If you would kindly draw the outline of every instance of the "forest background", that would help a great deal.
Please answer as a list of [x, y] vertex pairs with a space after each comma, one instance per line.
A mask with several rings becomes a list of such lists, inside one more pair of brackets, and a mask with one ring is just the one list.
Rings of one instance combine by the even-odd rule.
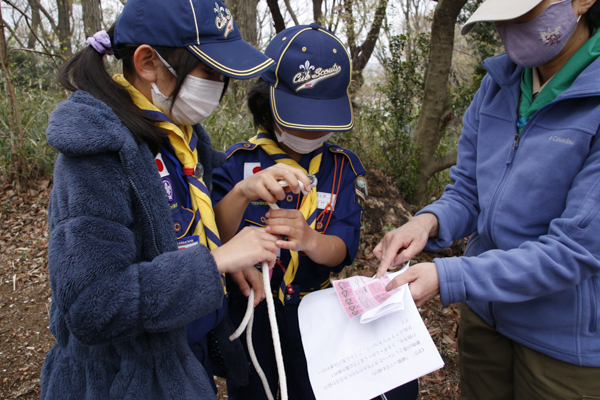
[[[485, 74], [481, 61], [503, 50], [492, 24], [478, 24], [466, 38], [459, 35], [459, 28], [483, 0], [226, 0], [245, 39], [262, 51], [276, 33], [288, 27], [315, 21], [340, 37], [347, 47], [353, 61], [353, 78], [351, 88], [356, 127], [350, 132], [337, 135], [331, 141], [356, 152], [368, 170], [373, 200], [369, 204], [360, 252], [355, 263], [345, 274], [371, 273], [376, 266], [371, 250], [385, 232], [401, 224], [419, 207], [438, 198], [449, 181], [448, 170], [456, 161], [456, 148], [462, 125], [462, 118]], [[47, 237], [46, 210], [52, 170], [57, 153], [46, 143], [45, 132], [50, 112], [70, 94], [57, 84], [57, 69], [74, 53], [85, 46], [86, 37], [113, 24], [127, 0], [0, 0], [0, 83], [0, 181], [3, 191], [0, 195], [0, 398], [36, 398], [39, 394], [39, 372], [43, 358], [53, 341], [47, 329], [50, 292], [47, 274]], [[458, 398], [454, 332], [458, 317], [456, 309], [441, 307], [437, 298], [421, 310], [430, 331], [447, 364], [445, 372], [421, 380], [421, 399]], [[252, 119], [244, 102], [246, 90], [252, 82], [239, 81], [232, 84], [218, 111], [203, 123], [212, 138], [214, 147], [221, 150], [254, 135]], [[459, 241], [454, 249], [442, 254], [423, 253], [419, 259], [458, 254], [462, 246]], [[115, 57], [105, 57], [107, 67], [116, 74], [121, 70]]]

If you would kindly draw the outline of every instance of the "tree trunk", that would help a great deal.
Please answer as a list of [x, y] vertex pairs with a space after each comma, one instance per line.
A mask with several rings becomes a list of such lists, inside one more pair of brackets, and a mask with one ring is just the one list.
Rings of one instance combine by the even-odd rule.
[[271, 13], [276, 32], [277, 33], [282, 31], [286, 28], [285, 23], [278, 4], [278, 0], [266, 0]]
[[20, 116], [18, 105], [14, 88], [12, 84], [10, 71], [8, 63], [8, 52], [4, 28], [4, 22], [2, 14], [2, 9], [0, 6], [0, 62], [5, 78], [5, 88], [8, 99], [8, 119], [10, 132], [10, 136], [12, 159], [12, 166], [13, 170], [9, 172], [15, 183], [15, 189], [19, 192], [23, 189], [22, 173], [25, 169], [25, 164], [20, 154], [23, 147], [24, 136]]
[[81, 0], [83, 17], [85, 37], [91, 36], [97, 32], [102, 29], [101, 0]]
[[[256, 47], [258, 39], [257, 12], [257, 8], [259, 0], [229, 0], [227, 3], [235, 21], [238, 26], [242, 38], [251, 44]], [[243, 103], [248, 91], [254, 80], [234, 80], [230, 82], [230, 86], [237, 105], [241, 105]]]
[[357, 45], [356, 41], [360, 33], [355, 31], [356, 27], [360, 25], [356, 23], [353, 14], [353, 0], [345, 0], [344, 5], [345, 21], [346, 25], [348, 42], [352, 64], [353, 73], [351, 89], [352, 94], [356, 93], [362, 86], [364, 82], [363, 75], [363, 71], [367, 64], [374, 50], [386, 12], [388, 0], [379, 0], [376, 8], [374, 17], [366, 37], [364, 41], [361, 45]]
[[61, 53], [68, 58], [70, 58], [72, 54], [71, 43], [71, 28], [70, 21], [72, 13], [72, 0], [57, 0], [58, 17], [57, 34], [59, 41]]
[[229, 0], [227, 3], [235, 21], [239, 28], [242, 38], [254, 46], [257, 46], [257, 7], [260, 0]]
[[31, 9], [31, 26], [30, 24], [31, 31], [28, 38], [27, 48], [34, 49], [37, 41], [37, 36], [38, 28], [40, 24], [40, 9], [37, 2], [38, 1], [30, 0], [29, 5]]
[[313, 8], [313, 18], [315, 22], [322, 26], [324, 25], [324, 21], [322, 21], [322, 6], [323, 0], [312, 0]]
[[434, 174], [454, 164], [456, 159], [456, 154], [449, 155], [439, 158], [434, 157], [441, 138], [440, 121], [446, 105], [447, 95], [448, 77], [451, 67], [456, 21], [461, 10], [467, 0], [439, 0], [434, 15], [432, 24], [431, 39], [427, 77], [425, 81], [423, 101], [415, 132], [413, 137], [415, 145], [419, 150], [417, 165], [417, 175], [416, 190], [414, 194], [408, 201], [415, 205], [427, 201], [427, 188], [429, 179]]

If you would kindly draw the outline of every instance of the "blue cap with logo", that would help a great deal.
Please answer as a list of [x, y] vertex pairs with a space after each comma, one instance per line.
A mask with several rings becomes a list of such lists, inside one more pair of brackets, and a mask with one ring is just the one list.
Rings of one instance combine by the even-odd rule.
[[351, 80], [351, 61], [349, 55], [341, 41], [333, 34], [314, 23], [308, 25], [301, 25], [286, 29], [275, 36], [267, 47], [265, 54], [277, 62], [275, 67], [260, 75], [270, 86], [270, 104], [275, 122], [285, 128], [303, 131], [347, 131], [353, 128], [353, 115], [351, 101], [348, 93]]
[[247, 79], [257, 76], [273, 66], [273, 61], [241, 38], [240, 32], [227, 6], [219, 0], [128, 0], [116, 23], [114, 41], [115, 46], [126, 44], [147, 44], [151, 46], [178, 47], [186, 47], [205, 64], [227, 76], [239, 79]]

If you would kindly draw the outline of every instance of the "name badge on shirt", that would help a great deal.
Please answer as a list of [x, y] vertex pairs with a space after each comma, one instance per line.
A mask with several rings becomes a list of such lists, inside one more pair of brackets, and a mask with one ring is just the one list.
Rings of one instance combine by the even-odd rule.
[[178, 250], [182, 250], [199, 244], [199, 236], [197, 235], [192, 235], [194, 236], [190, 236], [182, 238], [177, 241], [178, 246]]
[[[330, 202], [332, 198], [332, 194], [331, 193], [321, 192], [317, 192], [317, 208], [323, 210]], [[332, 211], [335, 207], [336, 197], [336, 195], [333, 195], [332, 207]]]

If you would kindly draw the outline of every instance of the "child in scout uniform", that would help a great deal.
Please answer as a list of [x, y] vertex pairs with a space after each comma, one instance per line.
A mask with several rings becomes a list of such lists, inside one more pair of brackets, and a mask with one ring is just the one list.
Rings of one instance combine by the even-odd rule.
[[[256, 261], [275, 265], [278, 238], [262, 229], [246, 229], [221, 247], [208, 189], [211, 185], [213, 169], [226, 162], [225, 154], [212, 148], [210, 138], [200, 123], [217, 108], [228, 78], [250, 78], [266, 70], [274, 62], [242, 39], [227, 7], [219, 0], [128, 0], [114, 27], [86, 39], [89, 46], [78, 52], [61, 70], [60, 81], [73, 94], [53, 112], [48, 122], [47, 141], [60, 152], [55, 165], [53, 186], [48, 215], [50, 230], [48, 266], [53, 293], [49, 327], [57, 341], [47, 355], [41, 374], [41, 400], [85, 399], [90, 400], [125, 399], [169, 400], [216, 399], [212, 370], [222, 365], [208, 360], [209, 330], [211, 348], [227, 320], [222, 275], [251, 267]], [[122, 61], [123, 73], [111, 77], [105, 67], [104, 57], [112, 55]], [[240, 358], [244, 359], [243, 349], [238, 345]]]
[[[214, 172], [212, 197], [218, 226], [224, 242], [246, 226], [266, 228], [267, 232], [282, 236], [276, 243], [281, 250], [270, 280], [271, 287], [265, 289], [266, 295], [274, 297], [290, 399], [305, 400], [314, 399], [298, 326], [298, 306], [305, 294], [331, 286], [330, 274], [339, 272], [353, 261], [358, 249], [361, 225], [367, 193], [366, 171], [357, 156], [348, 150], [325, 142], [336, 132], [350, 131], [353, 126], [352, 106], [348, 93], [351, 78], [351, 61], [345, 48], [338, 38], [323, 28], [314, 23], [283, 30], [271, 42], [264, 53], [277, 62], [274, 68], [263, 73], [249, 93], [248, 104], [258, 131], [256, 137], [228, 148], [226, 163]], [[259, 362], [267, 377], [272, 393], [276, 393], [278, 377], [265, 301], [255, 307], [253, 334], [253, 345]], [[229, 276], [238, 284], [231, 288], [230, 316], [235, 325], [241, 321], [245, 312], [250, 284], [259, 296], [255, 303], [264, 297], [260, 272], [252, 268]], [[228, 395], [231, 400], [267, 398], [258, 374], [252, 368], [249, 385], [243, 386], [228, 380]], [[316, 189], [304, 196], [300, 191], [298, 180], [308, 189], [307, 173], [316, 176]], [[281, 209], [271, 210], [268, 203], [276, 203]], [[286, 189], [279, 184], [283, 179], [291, 186]], [[416, 381], [413, 396], [408, 398], [416, 398]]]

